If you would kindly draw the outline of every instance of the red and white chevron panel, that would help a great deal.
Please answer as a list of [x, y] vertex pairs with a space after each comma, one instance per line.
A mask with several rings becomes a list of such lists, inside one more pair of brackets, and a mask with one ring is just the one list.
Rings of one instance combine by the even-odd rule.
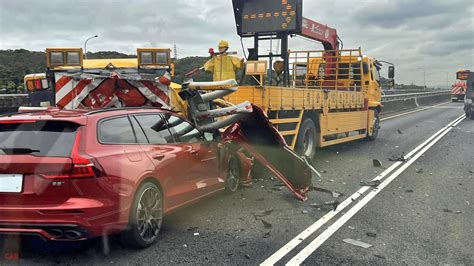
[[457, 83], [453, 84], [451, 92], [452, 95], [460, 95], [465, 94], [467, 87], [466, 83], [464, 82], [455, 82]]
[[123, 79], [118, 76], [104, 77], [96, 77], [90, 76], [78, 77], [74, 77], [65, 73], [56, 73], [55, 77], [56, 85], [56, 105], [60, 108], [68, 109], [89, 108], [119, 107], [126, 106], [141, 106], [148, 105], [165, 108], [170, 108], [170, 100], [169, 96], [170, 90], [168, 86], [155, 81], [145, 80], [131, 80]]

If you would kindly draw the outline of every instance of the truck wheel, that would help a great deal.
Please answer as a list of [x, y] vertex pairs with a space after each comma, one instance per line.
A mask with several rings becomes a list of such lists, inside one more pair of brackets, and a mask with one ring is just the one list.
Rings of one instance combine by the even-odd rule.
[[240, 183], [240, 174], [241, 176], [240, 165], [239, 161], [236, 157], [232, 156], [229, 161], [227, 173], [227, 177], [225, 181], [225, 188], [226, 192], [231, 193], [233, 193], [237, 191], [239, 187]]
[[303, 121], [300, 127], [299, 132], [297, 138], [296, 146], [296, 150], [300, 155], [305, 156], [311, 160], [314, 158], [316, 151], [316, 137], [317, 133], [315, 125], [312, 119], [308, 118]]
[[380, 113], [378, 110], [374, 110], [374, 117], [373, 122], [374, 128], [372, 133], [370, 134], [368, 131], [367, 134], [366, 139], [370, 141], [374, 141], [377, 138], [380, 127]]
[[138, 189], [133, 200], [129, 220], [129, 229], [123, 232], [123, 241], [125, 245], [137, 248], [145, 248], [150, 246], [157, 240], [159, 232], [161, 228], [163, 213], [163, 198], [162, 193], [158, 187], [153, 182], [145, 182]]

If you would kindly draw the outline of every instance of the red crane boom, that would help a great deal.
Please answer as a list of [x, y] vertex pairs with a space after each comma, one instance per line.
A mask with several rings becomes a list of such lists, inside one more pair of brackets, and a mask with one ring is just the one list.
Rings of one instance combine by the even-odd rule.
[[336, 51], [334, 50], [339, 50], [340, 46], [336, 29], [327, 26], [304, 17], [302, 20], [302, 30], [299, 34], [300, 36], [316, 41], [321, 42], [323, 45], [325, 50]]

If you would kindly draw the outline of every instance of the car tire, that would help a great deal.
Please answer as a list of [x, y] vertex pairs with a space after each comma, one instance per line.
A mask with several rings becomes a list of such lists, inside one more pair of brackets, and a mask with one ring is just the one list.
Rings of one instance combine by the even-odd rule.
[[380, 126], [380, 114], [379, 110], [374, 110], [374, 119], [373, 121], [374, 125], [374, 129], [372, 133], [367, 132], [366, 138], [367, 140], [372, 141], [376, 140], [377, 137], [379, 132]]
[[457, 98], [453, 98], [452, 101], [453, 102], [458, 102], [458, 99]]
[[301, 125], [298, 133], [296, 145], [296, 151], [301, 155], [306, 157], [311, 160], [313, 160], [315, 156], [316, 152], [316, 140], [317, 132], [315, 124], [312, 119], [306, 118]]
[[161, 191], [155, 183], [147, 181], [146, 180], [138, 189], [134, 197], [131, 208], [129, 219], [129, 227], [123, 234], [123, 241], [126, 246], [137, 248], [147, 248], [156, 242], [161, 227], [163, 215], [163, 196]]
[[240, 184], [241, 171], [240, 167], [240, 163], [238, 159], [234, 156], [231, 156], [229, 160], [227, 171], [227, 176], [225, 182], [225, 191], [228, 193], [232, 193], [236, 192], [239, 188]]

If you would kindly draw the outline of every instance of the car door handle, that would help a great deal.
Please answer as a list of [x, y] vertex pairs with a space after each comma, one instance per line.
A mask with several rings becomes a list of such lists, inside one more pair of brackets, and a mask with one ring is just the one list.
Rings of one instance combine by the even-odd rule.
[[154, 154], [152, 158], [156, 160], [161, 160], [166, 156], [163, 154]]

